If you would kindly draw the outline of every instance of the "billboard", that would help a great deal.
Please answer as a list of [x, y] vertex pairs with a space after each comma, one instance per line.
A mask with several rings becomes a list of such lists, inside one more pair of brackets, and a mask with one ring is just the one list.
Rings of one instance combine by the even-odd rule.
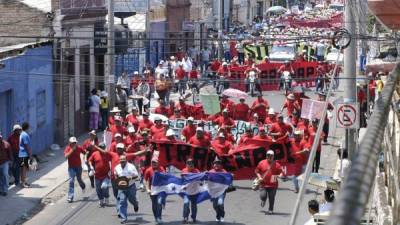
[[103, 15], [107, 14], [106, 4], [106, 0], [88, 0], [84, 1], [80, 0], [59, 0], [60, 7], [61, 13], [62, 15], [66, 15], [80, 17], [85, 16], [89, 14], [94, 16]]
[[147, 4], [149, 0], [114, 0], [114, 12], [117, 13], [122, 13], [120, 12], [126, 13], [130, 12], [141, 13], [146, 13], [148, 8]]

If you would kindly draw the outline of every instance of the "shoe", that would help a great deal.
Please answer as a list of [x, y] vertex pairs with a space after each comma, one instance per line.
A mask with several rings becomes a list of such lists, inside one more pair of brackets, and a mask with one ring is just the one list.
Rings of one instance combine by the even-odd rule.
[[194, 224], [198, 222], [197, 221], [194, 217], [192, 220], [193, 225]]
[[73, 201], [73, 199], [72, 198], [68, 198], [67, 201], [68, 203], [72, 203]]
[[99, 202], [99, 206], [102, 207], [104, 207], [104, 200], [100, 200]]
[[221, 217], [220, 222], [224, 222], [224, 217]]
[[30, 184], [29, 184], [25, 182], [26, 183], [21, 183], [21, 187], [24, 188], [29, 188], [30, 186]]
[[299, 191], [300, 190], [296, 189], [295, 188], [294, 193], [298, 193]]
[[121, 219], [122, 219], [122, 217], [119, 213], [118, 215], [118, 218]]
[[109, 205], [109, 198], [105, 198], [104, 201], [104, 205]]
[[135, 206], [134, 207], [134, 212], [137, 213], [139, 209], [139, 206], [137, 205]]
[[273, 215], [273, 212], [274, 211], [270, 210], [266, 213], [269, 215]]
[[266, 202], [265, 201], [261, 201], [261, 207], [264, 207]]
[[140, 184], [139, 189], [142, 190], [144, 189], [144, 185], [142, 184]]
[[216, 218], [215, 222], [216, 220], [216, 222], [220, 222], [220, 219]]
[[127, 223], [127, 219], [124, 219], [119, 222], [122, 224], [123, 224]]
[[188, 223], [188, 219], [186, 218], [184, 218], [182, 222], [182, 224], [187, 224]]

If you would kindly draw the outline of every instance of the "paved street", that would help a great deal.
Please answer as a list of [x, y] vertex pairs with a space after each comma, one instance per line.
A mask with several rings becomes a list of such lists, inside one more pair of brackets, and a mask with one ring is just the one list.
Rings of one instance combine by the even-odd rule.
[[[280, 180], [280, 187], [276, 196], [275, 215], [266, 215], [267, 206], [261, 209], [258, 193], [251, 190], [251, 180], [234, 181], [237, 191], [228, 194], [226, 198], [225, 206], [226, 211], [225, 224], [239, 225], [246, 224], [256, 225], [260, 224], [288, 224], [297, 196], [293, 191], [293, 183], [289, 181], [284, 182]], [[65, 197], [49, 204], [39, 213], [24, 224], [29, 225], [40, 225], [44, 224], [61, 225], [86, 224], [84, 225], [99, 224], [119, 224], [119, 220], [116, 215], [115, 204], [115, 199], [111, 196], [111, 207], [99, 208], [95, 191], [92, 189], [83, 194], [78, 191], [77, 201], [71, 204], [68, 204]], [[140, 205], [139, 214], [134, 214], [132, 205], [128, 210], [129, 214], [129, 224], [154, 224], [154, 219], [151, 212], [151, 203], [149, 198], [146, 193], [139, 191], [137, 195]], [[176, 196], [170, 196], [167, 200], [166, 208], [163, 212], [163, 218], [164, 224], [181, 224], [183, 200]], [[333, 169], [336, 162], [336, 148], [329, 145], [323, 147], [321, 174], [333, 175]], [[309, 199], [320, 199], [319, 193], [324, 190], [309, 186], [301, 207], [297, 224], [301, 225], [308, 220], [307, 203]], [[206, 201], [199, 205], [198, 216], [199, 224], [216, 224], [215, 219], [215, 213], [210, 202]], [[283, 95], [277, 92], [264, 93], [269, 101], [271, 106], [279, 110], [284, 99]], [[333, 138], [337, 133], [333, 123], [331, 124], [330, 143], [336, 144], [337, 140]], [[54, 192], [66, 193], [67, 187], [67, 183]], [[253, 98], [245, 100], [250, 103]], [[65, 170], [64, 176], [68, 176]], [[309, 94], [311, 98], [314, 95]]]

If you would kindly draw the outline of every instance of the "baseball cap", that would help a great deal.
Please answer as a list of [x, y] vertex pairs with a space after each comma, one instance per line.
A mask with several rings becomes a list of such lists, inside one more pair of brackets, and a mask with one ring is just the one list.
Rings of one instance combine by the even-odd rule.
[[162, 119], [161, 118], [157, 116], [157, 117], [154, 118], [154, 121], [162, 121]]
[[204, 130], [200, 127], [198, 127], [197, 126], [196, 131], [202, 131]]
[[271, 115], [275, 115], [275, 110], [272, 108], [271, 107], [268, 111], [268, 114]]
[[228, 109], [225, 108], [223, 111], [223, 113], [228, 113]]
[[286, 97], [290, 100], [294, 100], [295, 98], [296, 97], [292, 94], [290, 94]]
[[294, 133], [294, 135], [302, 135], [302, 131], [300, 130], [295, 130]]
[[149, 116], [149, 113], [147, 112], [143, 112], [143, 114], [141, 115], [145, 116]]
[[119, 133], [117, 133], [113, 136], [116, 138], [117, 137], [121, 137], [123, 136]]
[[22, 128], [19, 124], [15, 124], [13, 127], [13, 131], [20, 130], [22, 130]]
[[274, 155], [274, 151], [272, 150], [268, 150], [266, 154], [269, 155]]
[[117, 116], [114, 117], [114, 120], [118, 121], [122, 121], [122, 117], [117, 115]]
[[70, 137], [69, 139], [69, 143], [77, 143], [77, 141], [76, 137]]
[[93, 130], [89, 132], [89, 134], [96, 135], [96, 131], [94, 130]]
[[170, 129], [168, 130], [167, 130], [166, 134], [167, 138], [169, 136], [175, 136], [175, 131], [171, 129]]
[[219, 133], [218, 137], [226, 138], [224, 137], [226, 136], [222, 133]]
[[189, 117], [188, 120], [189, 121], [194, 121], [194, 118], [193, 117]]
[[103, 143], [101, 143], [97, 146], [101, 148], [101, 149], [105, 149], [106, 147], [105, 143], [101, 142]]
[[125, 145], [122, 143], [118, 143], [116, 146], [116, 148], [125, 148]]

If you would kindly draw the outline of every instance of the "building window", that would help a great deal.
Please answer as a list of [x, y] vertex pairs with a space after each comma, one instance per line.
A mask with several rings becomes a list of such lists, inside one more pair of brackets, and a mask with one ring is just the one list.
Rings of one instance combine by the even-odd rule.
[[37, 123], [37, 127], [41, 127], [41, 126], [45, 125], [46, 121], [46, 91], [44, 90], [40, 90], [42, 91], [37, 92], [36, 101], [36, 107]]

